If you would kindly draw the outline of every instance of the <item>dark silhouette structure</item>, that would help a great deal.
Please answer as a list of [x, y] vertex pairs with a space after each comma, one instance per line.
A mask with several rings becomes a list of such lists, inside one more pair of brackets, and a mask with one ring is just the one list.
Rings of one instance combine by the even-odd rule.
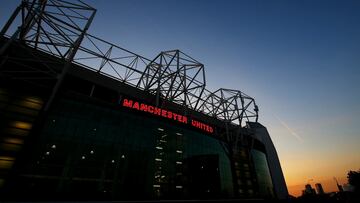
[[315, 185], [316, 191], [318, 195], [322, 195], [325, 194], [325, 193], [321, 184], [322, 183], [316, 183]]
[[354, 191], [359, 194], [360, 194], [360, 170], [358, 171], [349, 171], [347, 175], [348, 181], [348, 183], [354, 187]]
[[88, 30], [97, 10], [81, 1], [47, 0], [22, 0], [1, 31], [0, 48], [0, 139], [0, 195], [10, 200], [108, 200], [249, 198], [275, 198], [284, 199], [288, 195], [285, 182], [275, 148], [265, 127], [258, 123], [258, 108], [254, 99], [241, 91], [223, 88], [213, 91], [206, 90], [205, 66], [180, 50], [162, 51], [152, 60], [89, 34]]

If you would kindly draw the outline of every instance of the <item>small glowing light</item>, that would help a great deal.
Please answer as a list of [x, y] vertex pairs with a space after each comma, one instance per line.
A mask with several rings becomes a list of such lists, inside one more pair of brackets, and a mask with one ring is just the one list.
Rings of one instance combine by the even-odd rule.
[[94, 151], [92, 150], [91, 149], [90, 154], [94, 154]]
[[162, 175], [161, 178], [165, 178], [165, 175]]
[[183, 163], [179, 161], [178, 161], [175, 163], [181, 165]]
[[49, 155], [51, 153], [48, 151], [44, 154]]
[[162, 128], [158, 128], [159, 131], [164, 131], [164, 129]]
[[161, 137], [163, 138], [167, 137], [167, 134], [166, 134]]
[[176, 153], [181, 153], [179, 154], [184, 153], [180, 150], [176, 150]]
[[41, 99], [42, 98], [34, 97], [26, 97], [25, 100], [35, 103], [42, 104], [43, 103]]
[[153, 185], [154, 188], [160, 188], [160, 185]]
[[176, 135], [180, 135], [178, 136], [184, 135], [180, 133], [176, 133]]
[[84, 156], [82, 156], [81, 159], [83, 160], [87, 157]]
[[29, 99], [25, 100], [27, 99], [23, 100], [19, 103], [22, 106], [24, 106], [31, 109], [40, 110], [42, 106], [42, 104], [34, 101], [32, 101]]
[[98, 129], [95, 128], [92, 130], [96, 131]]
[[156, 149], [161, 149], [159, 150], [164, 149], [162, 147], [158, 146], [157, 145]]
[[121, 158], [124, 159], [125, 157], [125, 155], [122, 155]]
[[158, 158], [155, 158], [155, 161], [160, 161], [161, 163], [162, 159]]
[[54, 119], [51, 121], [54, 123], [57, 121]]
[[0, 160], [13, 161], [16, 159], [14, 157], [6, 156], [0, 156]]
[[23, 144], [24, 142], [24, 140], [16, 138], [5, 138], [4, 141], [5, 143], [18, 144]]
[[184, 187], [182, 186], [176, 186], [177, 189], [182, 189]]
[[12, 126], [15, 126], [13, 127], [26, 130], [30, 130], [32, 128], [32, 124], [30, 123], [20, 121], [16, 121], [14, 122], [13, 122]]
[[13, 164], [14, 164], [14, 160], [8, 159], [12, 157], [4, 157], [4, 159], [0, 159], [0, 169], [8, 169], [12, 168]]
[[55, 144], [51, 146], [52, 149], [56, 149], [56, 145]]
[[162, 140], [160, 140], [160, 142], [165, 143], [168, 141]]
[[201, 166], [201, 170], [202, 169], [205, 167]]
[[111, 160], [111, 163], [115, 163], [115, 160]]

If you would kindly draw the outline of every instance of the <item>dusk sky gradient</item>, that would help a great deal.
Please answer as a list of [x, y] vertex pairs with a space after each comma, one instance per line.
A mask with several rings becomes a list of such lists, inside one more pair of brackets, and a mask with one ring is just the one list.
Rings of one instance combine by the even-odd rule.
[[[325, 192], [335, 191], [334, 176], [342, 183], [347, 183], [346, 176], [348, 170], [360, 170], [360, 1], [322, 0], [286, 0], [282, 1], [268, 0], [219, 0], [215, 1], [195, 0], [103, 0], [85, 0], [98, 11], [89, 31], [94, 35], [151, 59], [161, 51], [179, 49], [205, 65], [207, 88], [212, 91], [221, 87], [240, 90], [255, 98], [260, 110], [259, 122], [267, 127], [277, 149], [289, 191], [298, 196], [306, 183], [322, 182]], [[2, 27], [12, 12], [20, 1], [8, 0], [0, 0], [0, 26]]]

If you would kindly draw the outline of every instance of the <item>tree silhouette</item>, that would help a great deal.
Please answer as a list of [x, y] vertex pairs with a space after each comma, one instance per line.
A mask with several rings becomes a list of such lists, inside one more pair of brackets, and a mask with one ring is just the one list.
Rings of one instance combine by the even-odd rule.
[[349, 171], [347, 176], [348, 180], [348, 183], [353, 186], [355, 187], [355, 192], [360, 192], [360, 170], [358, 171]]

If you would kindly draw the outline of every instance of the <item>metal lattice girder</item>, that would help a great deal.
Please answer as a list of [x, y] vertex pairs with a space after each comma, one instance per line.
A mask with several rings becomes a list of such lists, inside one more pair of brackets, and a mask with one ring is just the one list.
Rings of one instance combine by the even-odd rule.
[[178, 50], [161, 52], [146, 68], [141, 78], [138, 82], [137, 87], [155, 94], [169, 101], [183, 105], [191, 109], [197, 109], [199, 102], [205, 88], [205, 76], [204, 65], [189, 56]]
[[216, 118], [242, 126], [244, 126], [246, 121], [257, 121], [258, 117], [258, 108], [256, 104], [254, 99], [240, 91], [236, 90], [221, 88], [214, 92], [206, 91], [202, 100], [199, 110]]
[[[86, 27], [89, 21], [91, 21], [97, 10], [80, 1], [48, 0], [23, 0], [21, 4], [15, 12], [18, 11], [17, 15], [20, 18], [21, 24], [17, 31], [12, 36], [16, 39], [20, 40], [30, 46], [64, 59], [68, 57], [77, 40], [81, 40], [80, 36], [86, 32]], [[4, 27], [1, 34], [4, 35], [11, 31], [10, 24]]]
[[146, 58], [108, 42], [96, 37], [89, 34], [86, 34], [81, 45], [78, 50], [73, 60], [73, 62], [104, 75], [126, 83], [132, 85], [136, 85], [150, 61], [150, 60]]
[[[81, 1], [47, 0], [49, 1], [39, 0], [35, 1], [24, 0], [14, 13], [14, 19], [10, 19], [8, 23], [3, 29], [1, 34], [5, 35], [11, 32], [10, 25], [21, 10], [20, 29], [11, 35], [16, 39], [23, 42], [29, 46], [63, 59], [68, 59], [69, 54], [74, 48], [77, 40], [81, 39], [75, 53], [70, 62], [76, 63], [82, 66], [126, 83], [131, 84], [136, 84], [150, 60], [136, 54], [111, 43], [105, 41], [89, 34], [84, 29], [86, 24], [93, 16], [96, 10]], [[48, 64], [43, 63], [45, 67], [48, 67], [47, 75], [51, 78], [56, 78], [57, 72], [53, 70]], [[9, 73], [13, 70], [7, 70], [3, 73]], [[23, 59], [14, 59], [15, 62]], [[34, 70], [30, 70], [27, 72], [34, 72]], [[30, 53], [34, 58], [37, 57]]]
[[[44, 60], [36, 55], [33, 51], [29, 50], [27, 58], [23, 57], [13, 58], [6, 56], [6, 50], [13, 41], [19, 41], [21, 45], [25, 45], [57, 57], [63, 60], [67, 63], [71, 63], [95, 15], [97, 10], [80, 1], [50, 0], [23, 0], [12, 15], [1, 31], [1, 36], [10, 36], [10, 40], [0, 47], [1, 65], [8, 59], [12, 63], [20, 63], [25, 60], [34, 60], [42, 63], [42, 66], [30, 67], [23, 66], [23, 69], [19, 70], [11, 68], [5, 69], [2, 68], [2, 74], [15, 78], [25, 80], [56, 80], [60, 78], [59, 74], [64, 75], [69, 65], [65, 65], [62, 70], [57, 70], [55, 65], [48, 61]], [[18, 77], [20, 71], [22, 77]]]

